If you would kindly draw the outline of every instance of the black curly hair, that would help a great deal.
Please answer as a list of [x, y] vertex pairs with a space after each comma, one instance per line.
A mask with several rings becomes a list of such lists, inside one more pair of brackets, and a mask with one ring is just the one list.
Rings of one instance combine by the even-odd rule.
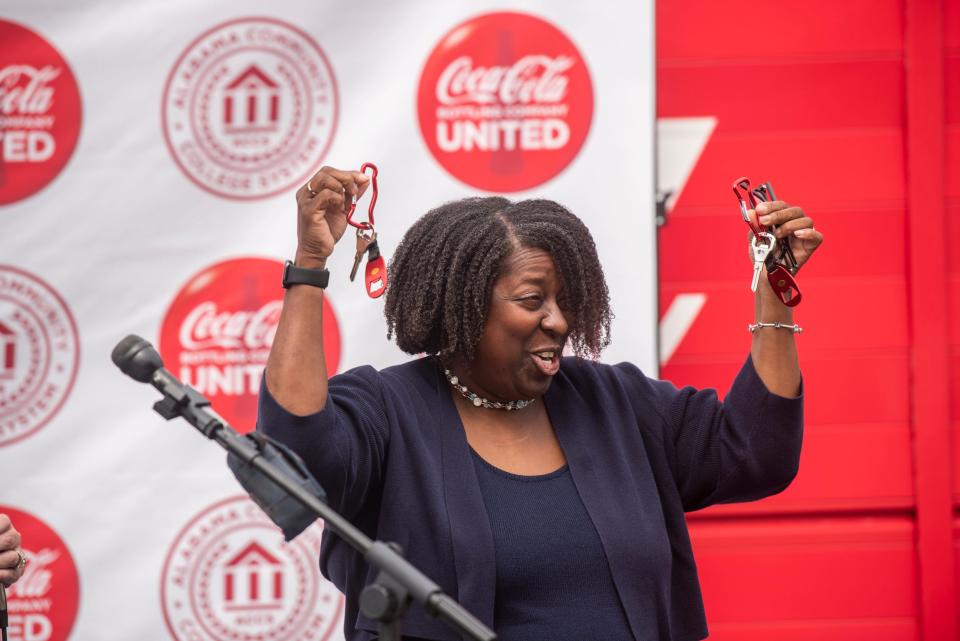
[[428, 212], [410, 227], [399, 244], [390, 263], [385, 309], [389, 338], [395, 335], [398, 346], [409, 354], [425, 353], [444, 357], [456, 355], [472, 360], [486, 320], [492, 290], [506, 259], [518, 248], [538, 248], [550, 253], [559, 272], [569, 309], [565, 314], [570, 327], [569, 341], [577, 356], [597, 358], [603, 348], [608, 345], [611, 319], [608, 290], [592, 237], [583, 222], [564, 207], [550, 200], [526, 200], [514, 203], [503, 197], [474, 197], [447, 203]]

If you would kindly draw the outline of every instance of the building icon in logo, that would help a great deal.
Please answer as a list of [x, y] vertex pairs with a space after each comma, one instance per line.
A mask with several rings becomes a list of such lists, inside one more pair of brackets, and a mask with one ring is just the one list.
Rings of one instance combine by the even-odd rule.
[[223, 111], [225, 129], [227, 133], [273, 132], [279, 128], [280, 104], [280, 85], [254, 64], [248, 67], [224, 88]]
[[283, 563], [254, 540], [224, 563], [223, 587], [224, 591], [224, 608], [228, 610], [253, 609], [278, 609], [283, 607]]
[[16, 357], [16, 336], [12, 330], [0, 320], [0, 379], [12, 378], [14, 374], [14, 369]]

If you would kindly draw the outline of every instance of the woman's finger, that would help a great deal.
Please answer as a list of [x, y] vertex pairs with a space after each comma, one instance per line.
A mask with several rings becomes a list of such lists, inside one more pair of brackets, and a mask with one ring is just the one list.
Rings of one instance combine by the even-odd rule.
[[320, 211], [332, 209], [339, 209], [344, 205], [345, 197], [342, 191], [325, 188], [320, 191], [311, 199], [309, 203], [311, 210], [316, 211]]
[[757, 208], [760, 223], [764, 225], [780, 225], [794, 219], [806, 216], [801, 207], [788, 206], [780, 201], [776, 201], [771, 203], [761, 203]]
[[321, 171], [316, 176], [312, 183], [308, 183], [314, 193], [319, 193], [322, 189], [327, 189], [342, 193], [349, 193], [345, 188], [344, 184], [335, 176], [330, 174], [329, 171]]
[[366, 181], [367, 177], [360, 172], [339, 170], [327, 167], [326, 170], [327, 175], [338, 181], [345, 193], [350, 195], [355, 199], [360, 195], [360, 183]]
[[811, 218], [804, 216], [802, 217], [789, 220], [778, 226], [774, 234], [777, 238], [783, 238], [802, 229], [809, 228], [813, 228], [813, 222]]
[[789, 204], [784, 201], [775, 200], [777, 201], [766, 201], [758, 203], [757, 208], [756, 208], [759, 215], [768, 215], [781, 210], [789, 208]]
[[20, 555], [17, 550], [13, 549], [14, 550], [8, 550], [0, 553], [0, 569], [11, 570], [15, 571], [19, 569], [20, 559]]
[[356, 196], [358, 199], [364, 194], [371, 183], [371, 177], [361, 172], [354, 172], [354, 179], [358, 187], [358, 192]]
[[814, 228], [805, 228], [794, 232], [794, 236], [802, 240], [804, 248], [811, 252], [817, 248], [823, 241], [823, 234], [818, 230]]
[[14, 529], [10, 527], [0, 534], [0, 551], [12, 550], [20, 546], [21, 540], [20, 534]]

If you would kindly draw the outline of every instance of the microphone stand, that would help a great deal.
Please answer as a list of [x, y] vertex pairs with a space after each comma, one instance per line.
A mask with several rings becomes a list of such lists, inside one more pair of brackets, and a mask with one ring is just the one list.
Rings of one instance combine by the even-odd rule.
[[342, 516], [288, 476], [277, 466], [262, 456], [255, 443], [239, 434], [209, 408], [211, 402], [193, 388], [183, 384], [160, 366], [152, 375], [151, 384], [163, 393], [164, 398], [153, 405], [154, 410], [167, 420], [182, 417], [204, 435], [270, 480], [324, 521], [326, 526], [363, 555], [366, 561], [379, 570], [377, 578], [361, 592], [360, 609], [365, 616], [378, 622], [380, 641], [401, 641], [401, 619], [412, 599], [421, 604], [428, 613], [440, 619], [466, 637], [478, 641], [495, 641], [497, 635], [487, 627], [402, 556], [399, 545], [372, 540]]
[[0, 641], [7, 641], [8, 616], [6, 594], [4, 585], [0, 582]]

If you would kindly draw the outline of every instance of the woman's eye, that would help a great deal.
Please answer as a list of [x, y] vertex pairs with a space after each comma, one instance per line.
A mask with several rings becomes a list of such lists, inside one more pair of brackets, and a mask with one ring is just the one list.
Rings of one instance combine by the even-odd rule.
[[534, 296], [521, 299], [521, 304], [530, 309], [536, 309], [540, 307], [542, 303], [542, 299], [538, 296]]

